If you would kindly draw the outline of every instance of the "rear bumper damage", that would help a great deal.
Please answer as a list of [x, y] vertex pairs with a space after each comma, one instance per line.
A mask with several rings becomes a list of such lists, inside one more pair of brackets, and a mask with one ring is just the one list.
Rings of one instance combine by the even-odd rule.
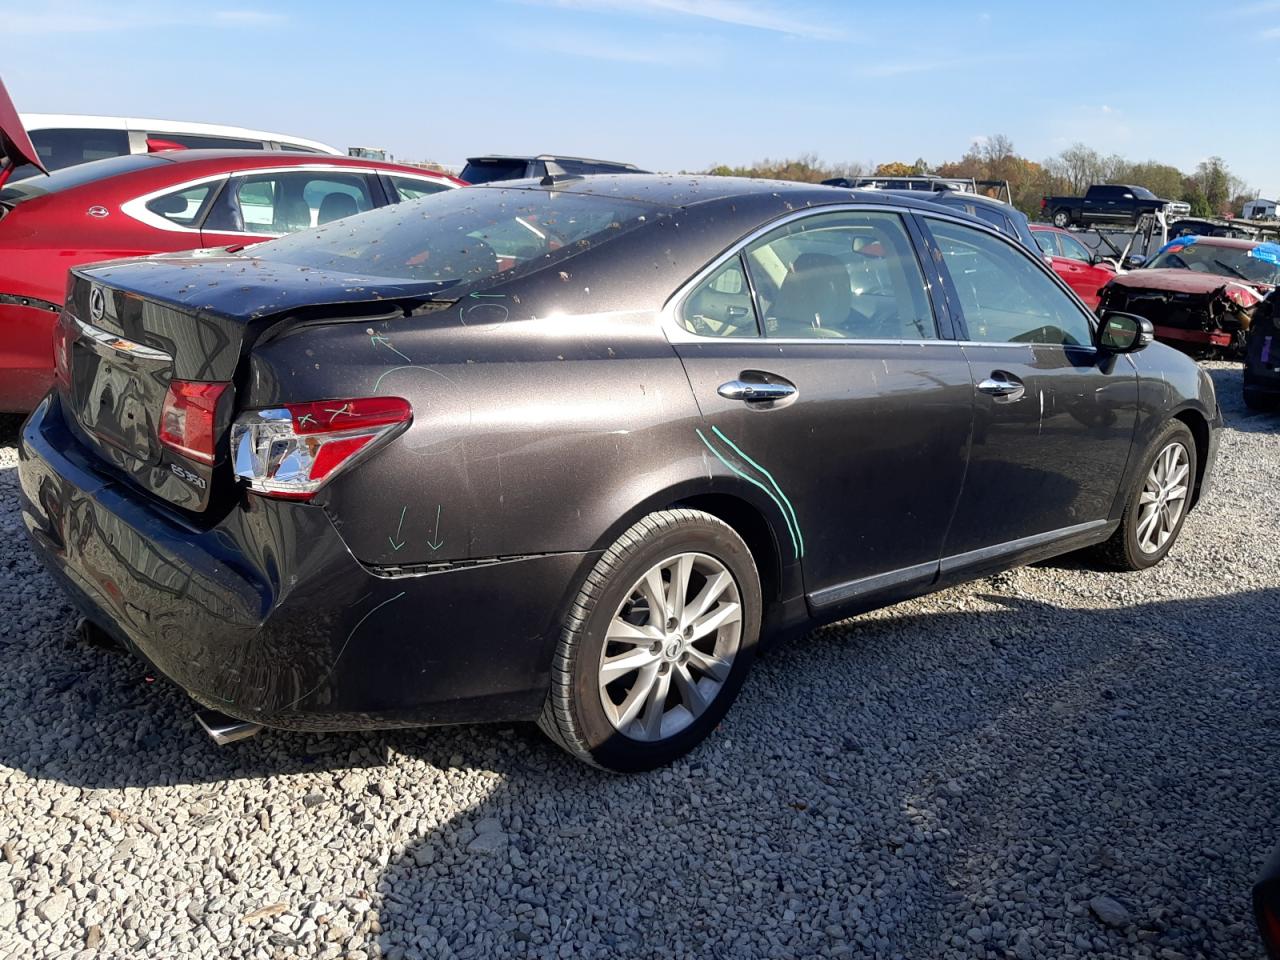
[[217, 523], [203, 528], [102, 468], [65, 427], [53, 394], [40, 404], [22, 429], [19, 467], [24, 525], [39, 557], [90, 620], [122, 641], [206, 707], [251, 724], [300, 729], [348, 729], [533, 718], [542, 707], [561, 606], [591, 555], [565, 553], [393, 575], [354, 560], [322, 507], [250, 496]]

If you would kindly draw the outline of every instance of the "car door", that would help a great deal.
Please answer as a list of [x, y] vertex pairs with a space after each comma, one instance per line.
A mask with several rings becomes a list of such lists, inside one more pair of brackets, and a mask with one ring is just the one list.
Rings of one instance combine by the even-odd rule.
[[957, 343], [942, 337], [933, 310], [911, 228], [896, 211], [854, 208], [793, 215], [709, 265], [669, 306], [668, 327], [706, 422], [700, 437], [709, 465], [718, 462], [767, 493], [777, 507], [775, 521], [786, 562], [800, 562], [810, 606], [821, 615], [875, 596], [908, 592], [935, 579], [945, 531], [961, 489], [973, 402], [969, 368]]
[[1059, 234], [1056, 238], [1060, 246], [1061, 256], [1055, 257], [1054, 266], [1055, 271], [1092, 310], [1098, 306], [1100, 289], [1115, 275], [1113, 271], [1093, 263], [1091, 253], [1077, 240], [1068, 234]]
[[976, 226], [927, 214], [922, 219], [942, 265], [947, 296], [963, 328], [963, 347], [975, 386], [973, 439], [967, 476], [945, 548], [943, 576], [971, 572], [974, 567], [999, 566], [1049, 545], [1096, 536], [1106, 525], [1129, 454], [1137, 410], [1137, 376], [1127, 357], [1099, 353], [1094, 346], [1094, 321], [1039, 262], [1020, 247]]
[[233, 175], [208, 213], [201, 228], [204, 246], [217, 246], [276, 237], [318, 226], [383, 205], [383, 191], [376, 178], [357, 170], [319, 168], [315, 169], [252, 171]]

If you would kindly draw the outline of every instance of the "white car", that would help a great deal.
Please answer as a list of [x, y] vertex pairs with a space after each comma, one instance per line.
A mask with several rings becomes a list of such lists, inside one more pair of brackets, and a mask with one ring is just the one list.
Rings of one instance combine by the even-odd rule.
[[[289, 135], [207, 123], [95, 116], [25, 113], [20, 118], [45, 166], [51, 171], [90, 161], [116, 156], [185, 148], [256, 149], [339, 155], [343, 152], [323, 143]], [[15, 170], [11, 179], [15, 181], [36, 174], [36, 168], [29, 165]]]

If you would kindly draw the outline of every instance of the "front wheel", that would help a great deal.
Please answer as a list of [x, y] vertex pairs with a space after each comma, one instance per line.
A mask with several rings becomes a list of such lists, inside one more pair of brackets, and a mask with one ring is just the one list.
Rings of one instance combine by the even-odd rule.
[[648, 515], [626, 531], [603, 555], [583, 582], [561, 635], [551, 666], [551, 687], [538, 724], [551, 739], [578, 758], [616, 772], [636, 772], [667, 764], [695, 747], [716, 727], [734, 701], [753, 657], [760, 627], [762, 599], [757, 569], [749, 549], [733, 529], [712, 515], [678, 508]]
[[1068, 229], [1071, 223], [1071, 217], [1069, 211], [1064, 209], [1060, 209], [1054, 212], [1052, 219], [1053, 225], [1061, 229]]
[[1161, 561], [1176, 542], [1189, 508], [1196, 475], [1196, 449], [1190, 429], [1180, 421], [1173, 420], [1165, 425], [1150, 448], [1130, 495], [1119, 527], [1100, 548], [1101, 558], [1114, 568], [1132, 571], [1150, 568]]

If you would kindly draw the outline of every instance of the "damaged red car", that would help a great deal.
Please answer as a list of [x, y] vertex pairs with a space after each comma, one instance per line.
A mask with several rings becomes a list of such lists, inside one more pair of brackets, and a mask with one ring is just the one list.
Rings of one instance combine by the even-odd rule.
[[1280, 244], [1241, 239], [1187, 235], [1169, 242], [1142, 268], [1116, 276], [1101, 290], [1101, 311], [1124, 311], [1141, 315], [1153, 323], [1156, 338], [1196, 356], [1223, 355], [1241, 357], [1255, 310], [1280, 281]]

